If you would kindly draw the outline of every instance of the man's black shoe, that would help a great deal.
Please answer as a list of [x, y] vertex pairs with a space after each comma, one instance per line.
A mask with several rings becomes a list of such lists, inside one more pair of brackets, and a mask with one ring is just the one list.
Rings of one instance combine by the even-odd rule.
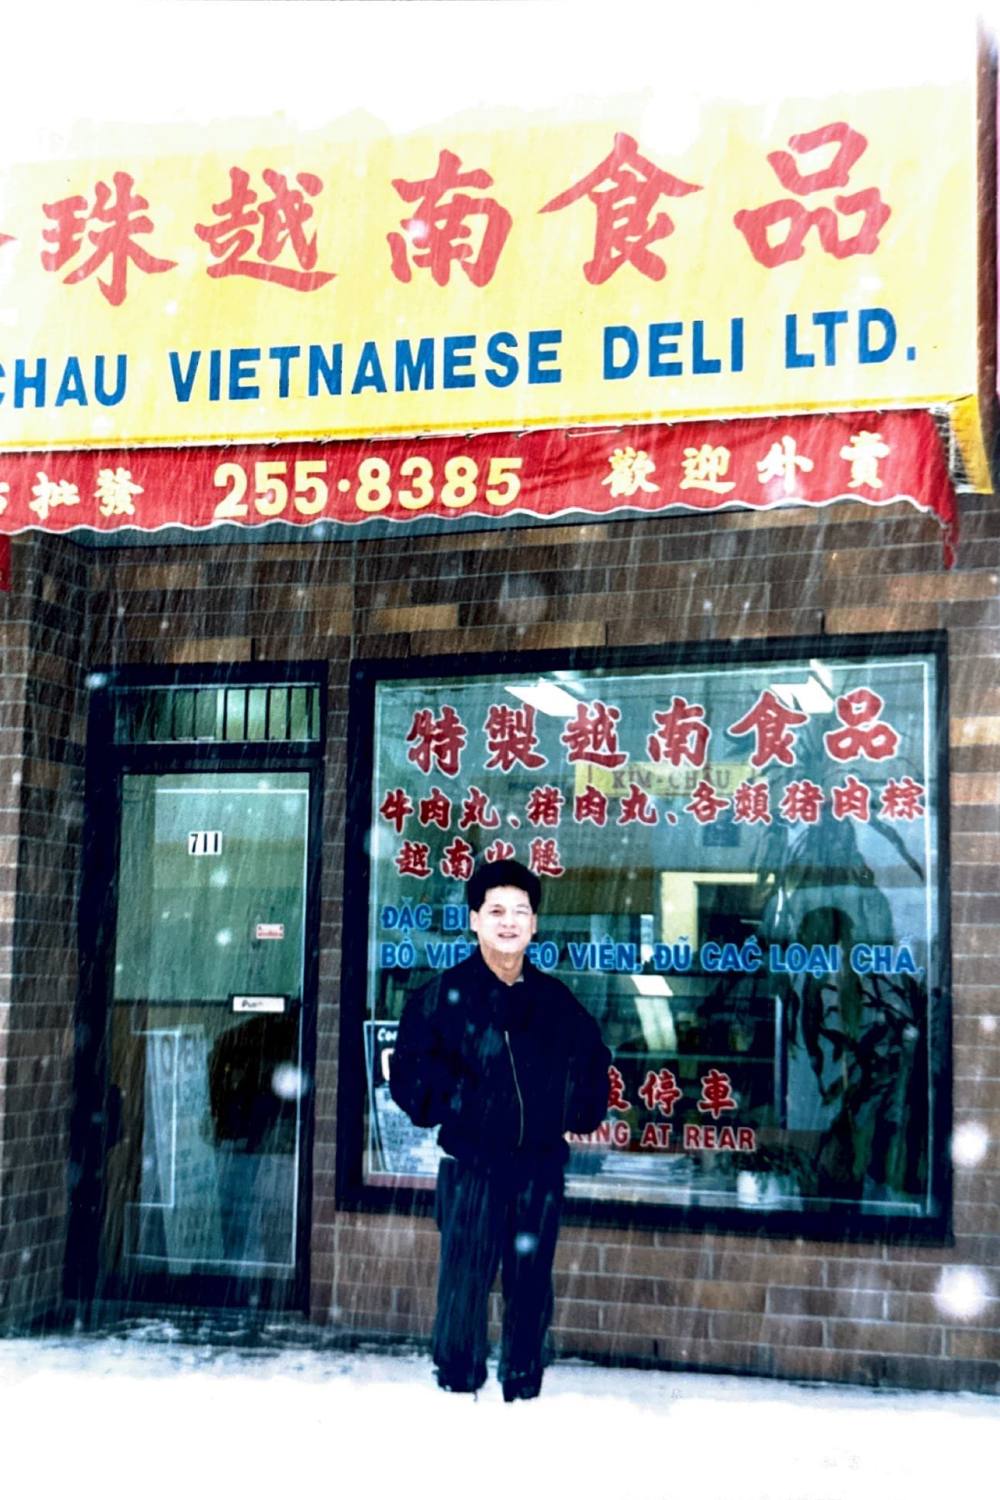
[[436, 1370], [437, 1383], [442, 1390], [455, 1393], [475, 1394], [484, 1382], [485, 1377], [477, 1380], [473, 1375], [463, 1371], [456, 1371], [445, 1368]]
[[541, 1384], [541, 1374], [513, 1374], [502, 1379], [503, 1398], [506, 1404], [518, 1400], [525, 1400], [537, 1398], [540, 1394]]

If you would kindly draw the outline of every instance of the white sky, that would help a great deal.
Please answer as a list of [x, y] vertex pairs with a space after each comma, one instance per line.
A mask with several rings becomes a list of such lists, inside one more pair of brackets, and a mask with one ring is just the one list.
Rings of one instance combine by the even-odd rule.
[[284, 111], [302, 128], [315, 127], [361, 107], [398, 131], [433, 122], [473, 106], [546, 106], [590, 95], [604, 98], [650, 91], [682, 111], [688, 99], [733, 97], [751, 101], [953, 77], [968, 62], [978, 10], [1000, 17], [1000, 0], [947, 0], [932, 6], [901, 0], [496, 0], [109, 0], [21, 0], [4, 14], [4, 79], [0, 95], [0, 136], [6, 161], [78, 155], [82, 122], [201, 122]]

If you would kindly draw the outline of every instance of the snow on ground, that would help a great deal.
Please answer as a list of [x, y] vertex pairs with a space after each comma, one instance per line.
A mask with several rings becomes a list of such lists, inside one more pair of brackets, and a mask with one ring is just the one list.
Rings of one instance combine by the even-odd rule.
[[405, 1500], [716, 1500], [930, 1500], [944, 1494], [995, 1494], [1000, 1432], [1000, 1399], [968, 1395], [891, 1393], [740, 1378], [600, 1368], [568, 1362], [550, 1368], [540, 1400], [506, 1406], [494, 1378], [477, 1399], [438, 1391], [425, 1355], [298, 1349], [279, 1352], [150, 1341], [174, 1336], [168, 1327], [124, 1337], [0, 1339], [0, 1435], [5, 1495], [13, 1500], [277, 1500], [282, 1497], [398, 1496]]

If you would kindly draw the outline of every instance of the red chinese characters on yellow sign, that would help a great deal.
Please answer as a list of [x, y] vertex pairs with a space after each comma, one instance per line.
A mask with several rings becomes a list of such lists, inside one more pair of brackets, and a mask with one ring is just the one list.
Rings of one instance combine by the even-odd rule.
[[492, 177], [482, 169], [462, 172], [460, 158], [451, 151], [441, 150], [435, 176], [415, 183], [393, 178], [393, 186], [405, 202], [416, 205], [411, 216], [402, 221], [402, 234], [395, 231], [387, 234], [393, 275], [401, 282], [410, 282], [413, 267], [428, 270], [439, 287], [448, 284], [452, 265], [459, 266], [472, 284], [480, 288], [491, 280], [512, 224], [510, 212], [492, 197], [472, 197], [459, 189], [468, 188], [484, 189], [492, 187]]
[[[789, 137], [786, 149], [771, 151], [766, 158], [788, 196], [738, 211], [732, 220], [752, 258], [770, 270], [803, 256], [812, 233], [820, 254], [837, 259], [873, 253], [892, 210], [875, 184], [835, 195], [832, 206], [809, 204], [815, 193], [849, 186], [849, 177], [868, 147], [868, 139], [846, 121], [833, 121]], [[337, 271], [321, 266], [317, 233], [306, 230], [326, 180], [310, 167], [293, 174], [264, 167], [256, 184], [241, 165], [230, 166], [228, 194], [211, 203], [203, 219], [189, 226], [188, 235], [204, 243], [210, 258], [203, 273], [214, 279], [240, 275], [297, 292], [312, 293], [336, 279]], [[422, 179], [391, 178], [392, 186], [411, 212], [395, 227], [386, 226], [387, 270], [398, 282], [409, 283], [421, 271], [444, 287], [457, 267], [477, 289], [490, 284], [516, 223], [503, 198], [503, 187], [482, 165], [465, 163], [456, 151], [441, 146], [434, 172]], [[576, 270], [589, 285], [599, 286], [624, 269], [656, 283], [669, 274], [661, 243], [679, 230], [665, 203], [712, 190], [712, 183], [693, 183], [646, 156], [634, 136], [619, 130], [608, 153], [577, 180], [534, 210], [543, 215], [561, 213], [586, 200], [594, 211], [593, 253]], [[55, 273], [74, 263], [63, 281], [71, 287], [96, 275], [102, 296], [115, 308], [127, 300], [129, 272], [158, 275], [176, 269], [180, 260], [150, 250], [151, 236], [164, 241], [167, 231], [157, 231], [150, 204], [127, 171], [117, 170], [89, 190], [40, 205], [43, 269]], [[830, 159], [817, 170], [801, 171], [800, 158], [830, 147]], [[187, 244], [172, 229], [170, 253], [179, 258]], [[2, 232], [0, 246], [17, 238]]]
[[657, 282], [667, 274], [666, 262], [649, 247], [674, 232], [673, 220], [657, 207], [662, 197], [681, 197], [701, 190], [700, 185], [687, 182], [656, 166], [639, 152], [635, 139], [619, 132], [609, 155], [579, 182], [551, 200], [539, 211], [546, 213], [562, 210], [586, 196], [596, 209], [596, 231], [593, 257], [582, 267], [586, 280], [599, 286], [624, 265], [630, 264], [641, 274]]
[[[850, 172], [867, 148], [868, 140], [842, 120], [792, 137], [788, 143], [793, 150], [769, 152], [767, 159], [783, 188], [797, 196], [778, 199], [755, 209], [739, 211], [733, 221], [743, 235], [756, 261], [770, 269], [802, 257], [809, 230], [814, 230], [824, 252], [840, 260], [855, 255], [870, 255], [878, 248], [880, 232], [892, 212], [875, 186], [834, 197], [834, 209], [824, 206], [810, 207], [800, 201], [818, 192], [847, 186]], [[824, 168], [803, 174], [794, 158], [834, 144], [836, 153]], [[861, 214], [861, 222], [851, 233], [841, 234], [842, 223]], [[784, 237], [772, 242], [768, 231], [784, 224]]]
[[[130, 263], [145, 274], [164, 273], [174, 268], [178, 262], [154, 256], [135, 237], [152, 233], [154, 223], [145, 212], [149, 207], [148, 200], [133, 191], [133, 178], [125, 172], [115, 172], [112, 189], [103, 181], [96, 182], [92, 203], [80, 194], [42, 205], [43, 212], [54, 223], [42, 231], [42, 239], [53, 248], [42, 251], [41, 262], [46, 271], [57, 272], [75, 258], [78, 263], [64, 279], [66, 285], [74, 285], [95, 274], [106, 262], [110, 262], [108, 280], [97, 279], [101, 292], [112, 306], [120, 306], [125, 301], [127, 269]], [[85, 240], [93, 248], [85, 255]]]
[[[304, 227], [315, 211], [307, 200], [323, 191], [322, 180], [310, 172], [300, 172], [295, 179], [296, 186], [290, 187], [286, 175], [266, 168], [261, 175], [272, 196], [261, 201], [250, 185], [249, 173], [235, 166], [230, 169], [230, 196], [212, 205], [213, 223], [194, 225], [196, 235], [207, 244], [216, 262], [206, 268], [208, 276], [217, 278], [238, 275], [269, 282], [297, 291], [314, 291], [334, 279], [334, 273], [315, 269], [318, 257], [316, 235], [307, 236]], [[290, 252], [284, 265], [277, 263], [285, 251]]]

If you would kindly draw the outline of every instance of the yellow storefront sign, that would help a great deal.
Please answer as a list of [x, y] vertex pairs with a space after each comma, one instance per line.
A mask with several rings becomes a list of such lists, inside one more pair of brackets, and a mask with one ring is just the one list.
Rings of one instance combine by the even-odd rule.
[[975, 103], [970, 83], [785, 103], [770, 110], [711, 106], [684, 132], [629, 104], [571, 124], [522, 115], [392, 137], [365, 119], [298, 136], [265, 121], [221, 151], [182, 131], [87, 159], [9, 169], [0, 180], [0, 447], [93, 446], [433, 432], [948, 403], [976, 392], [976, 216]]

